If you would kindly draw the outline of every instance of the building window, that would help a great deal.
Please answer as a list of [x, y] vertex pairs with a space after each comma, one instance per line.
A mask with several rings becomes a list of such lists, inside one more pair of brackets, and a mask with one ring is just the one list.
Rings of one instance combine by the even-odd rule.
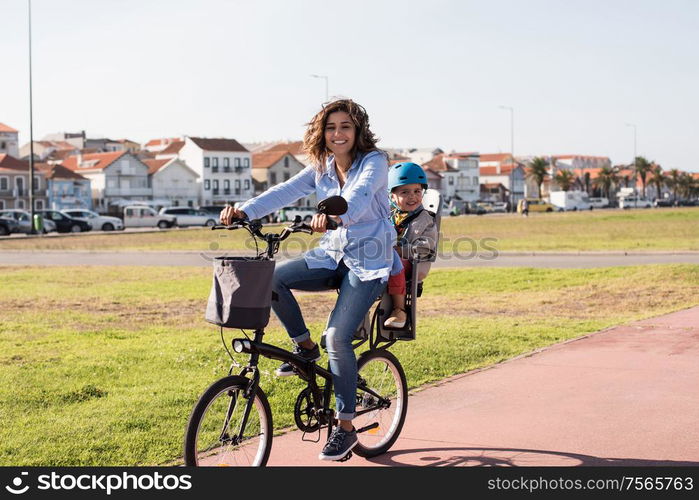
[[35, 201], [35, 210], [43, 210], [44, 208], [44, 201], [40, 199]]
[[212, 160], [212, 167], [213, 167], [217, 168], [219, 165], [218, 161], [218, 157], [213, 157]]
[[224, 189], [226, 190], [230, 190], [230, 180], [224, 180]]
[[448, 183], [450, 186], [454, 185], [454, 180], [453, 176], [449, 176], [449, 180]]
[[6, 147], [6, 142], [2, 142], [1, 144], [0, 142], [0, 149], [6, 149], [7, 145]]
[[216, 192], [219, 188], [219, 181], [215, 179], [214, 181], [213, 179], [213, 188]]
[[204, 189], [208, 191], [209, 189], [210, 191], [210, 181], [211, 180], [208, 179], [204, 180]]
[[240, 158], [235, 158], [234, 161], [234, 166], [236, 167], [240, 167]]
[[250, 188], [250, 181], [249, 179], [245, 179], [244, 184], [244, 188], [245, 190], [249, 190]]
[[192, 200], [188, 200], [188, 207], [191, 207], [189, 208], [193, 207], [194, 204]]
[[0, 177], [0, 190], [9, 190], [9, 178], [7, 177]]
[[250, 159], [245, 157], [243, 166], [247, 168], [250, 166]]
[[230, 167], [230, 158], [226, 157], [223, 161], [224, 162], [223, 165], [225, 167]]
[[288, 156], [285, 156], [284, 159], [284, 167], [287, 168], [289, 167], [289, 160]]
[[40, 184], [40, 178], [36, 176], [34, 178], [34, 190], [41, 189]]
[[4, 210], [5, 208], [5, 202], [4, 200], [0, 200], [0, 210]]
[[288, 181], [290, 177], [290, 176], [289, 172], [284, 172], [283, 175], [284, 181]]
[[206, 168], [210, 167], [210, 158], [208, 157], [204, 157], [204, 167]]
[[16, 208], [20, 209], [24, 209], [25, 208], [25, 204], [24, 200], [18, 200], [16, 203]]
[[270, 185], [276, 185], [277, 181], [276, 172], [271, 172], [270, 175]]
[[473, 185], [476, 186], [477, 186], [479, 181], [478, 182], [478, 178], [479, 177], [475, 176], [473, 178]]

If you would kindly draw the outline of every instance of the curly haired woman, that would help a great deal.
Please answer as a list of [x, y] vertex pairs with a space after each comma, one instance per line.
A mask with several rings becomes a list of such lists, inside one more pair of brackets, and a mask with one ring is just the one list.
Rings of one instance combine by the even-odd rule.
[[[358, 442], [352, 422], [355, 415], [357, 364], [352, 345], [353, 335], [374, 301], [384, 290], [393, 266], [395, 232], [389, 220], [390, 210], [387, 196], [388, 166], [386, 155], [376, 147], [377, 139], [369, 128], [369, 118], [363, 107], [348, 98], [327, 103], [311, 120], [304, 137], [304, 149], [312, 163], [295, 176], [241, 205], [238, 210], [229, 206], [221, 212], [221, 223], [228, 224], [234, 218], [259, 218], [312, 193], [320, 200], [339, 194], [349, 203], [346, 214], [334, 218], [339, 225], [338, 229], [326, 232], [327, 215], [315, 214], [311, 222], [313, 230], [324, 234], [318, 247], [306, 252], [302, 257], [281, 263], [275, 270], [273, 288], [279, 298], [271, 304], [273, 309], [295, 344], [294, 352], [309, 360], [319, 360], [320, 351], [304, 322], [299, 305], [290, 290], [317, 291], [327, 289], [329, 281], [334, 279], [340, 282], [338, 298], [325, 330], [326, 342], [335, 393], [338, 424], [319, 457], [323, 460], [339, 460], [345, 457]], [[278, 376], [294, 375], [293, 368], [284, 363], [277, 371]]]

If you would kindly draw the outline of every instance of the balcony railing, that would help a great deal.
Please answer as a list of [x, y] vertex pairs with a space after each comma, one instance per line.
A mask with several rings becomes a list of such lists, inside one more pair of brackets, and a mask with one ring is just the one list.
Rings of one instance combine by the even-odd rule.
[[213, 173], [217, 173], [219, 171], [219, 167], [217, 166], [212, 166], [211, 168], [211, 172]]
[[223, 168], [223, 172], [227, 173], [231, 172], [231, 167], [229, 166], [224, 166]]
[[218, 189], [213, 189], [212, 191], [213, 195], [218, 195], [220, 190]]
[[152, 196], [152, 188], [143, 187], [141, 188], [105, 188], [104, 191], [103, 196]]
[[231, 190], [229, 189], [224, 189], [223, 195], [224, 194], [230, 194]]

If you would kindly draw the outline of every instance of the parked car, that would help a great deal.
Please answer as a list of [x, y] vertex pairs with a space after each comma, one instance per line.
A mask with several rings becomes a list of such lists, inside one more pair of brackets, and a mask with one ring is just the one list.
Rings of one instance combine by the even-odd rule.
[[[553, 205], [543, 200], [534, 198], [527, 198], [529, 212], [552, 212], [556, 209]], [[521, 206], [522, 206], [523, 199], [519, 199], [517, 206], [517, 212], [520, 213], [522, 212]]]
[[44, 221], [49, 220], [53, 221], [56, 226], [56, 230], [60, 233], [64, 233], [71, 232], [75, 233], [80, 232], [86, 232], [92, 230], [92, 226], [88, 222], [74, 218], [61, 211], [55, 210], [40, 210], [35, 212], [38, 213], [43, 217]]
[[131, 205], [124, 207], [123, 220], [125, 227], [150, 227], [163, 229], [176, 226], [177, 222], [176, 217], [169, 215], [163, 215], [159, 214], [151, 207], [143, 205]]
[[667, 198], [663, 198], [661, 199], [657, 199], [653, 202], [653, 206], [658, 207], [670, 207], [675, 206], [675, 204], [674, 200]]
[[682, 200], [677, 200], [676, 206], [684, 206], [682, 207], [689, 206], [695, 206], [699, 205], [697, 200], [693, 200], [681, 199]]
[[[13, 218], [18, 224], [18, 232], [29, 234], [32, 230], [31, 215], [28, 211], [21, 209], [5, 209], [0, 211], [0, 217]], [[53, 221], [44, 219], [42, 232], [45, 234], [51, 232], [56, 231], [56, 225]]]
[[0, 236], [7, 236], [11, 234], [19, 231], [19, 223], [12, 218], [8, 217], [4, 217], [0, 216]]
[[623, 209], [636, 208], [649, 208], [652, 206], [651, 202], [647, 198], [639, 197], [633, 195], [621, 198], [619, 202], [619, 207]]
[[80, 209], [67, 209], [62, 211], [75, 219], [87, 221], [91, 225], [93, 229], [105, 231], [120, 230], [124, 229], [123, 221], [117, 217], [105, 216], [100, 215], [90, 210]]
[[161, 209], [159, 213], [161, 215], [175, 216], [178, 227], [191, 226], [205, 226], [210, 227], [216, 225], [218, 218], [218, 214], [215, 215], [205, 211], [187, 207], [167, 207]]
[[280, 209], [273, 217], [274, 222], [280, 222], [293, 221], [298, 214], [304, 222], [310, 222], [317, 210], [313, 207], [299, 207], [290, 206]]
[[218, 217], [220, 213], [226, 205], [208, 205], [206, 206], [201, 206], [197, 207], [197, 210], [203, 211], [210, 214], [214, 215]]
[[497, 213], [506, 213], [508, 205], [507, 202], [494, 202], [492, 205], [492, 212]]
[[589, 202], [592, 207], [596, 209], [602, 208], [606, 208], [610, 207], [610, 203], [608, 198], [604, 197], [590, 197]]

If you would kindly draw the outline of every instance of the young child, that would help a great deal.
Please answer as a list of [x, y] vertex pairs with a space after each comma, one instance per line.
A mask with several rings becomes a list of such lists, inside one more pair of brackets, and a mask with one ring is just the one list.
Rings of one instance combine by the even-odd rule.
[[[393, 309], [389, 318], [385, 321], [384, 326], [391, 328], [403, 328], [407, 320], [407, 315], [405, 310], [406, 278], [412, 271], [408, 258], [419, 259], [428, 257], [436, 251], [437, 229], [434, 218], [422, 206], [423, 193], [428, 186], [425, 172], [418, 164], [407, 162], [392, 165], [389, 172], [388, 187], [390, 193], [392, 209], [391, 219], [398, 234], [396, 249], [404, 266], [401, 272], [390, 277], [388, 284], [388, 292], [392, 299]], [[419, 262], [418, 280], [422, 281], [429, 271], [430, 262]]]

